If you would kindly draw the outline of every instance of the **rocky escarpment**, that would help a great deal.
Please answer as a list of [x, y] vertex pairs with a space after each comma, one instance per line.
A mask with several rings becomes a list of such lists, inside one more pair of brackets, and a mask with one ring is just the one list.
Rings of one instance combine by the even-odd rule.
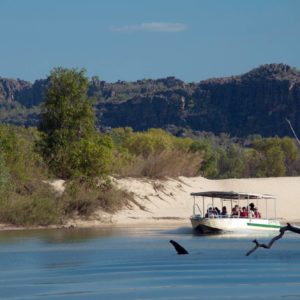
[[27, 89], [30, 89], [32, 85], [31, 83], [23, 80], [17, 79], [9, 79], [0, 77], [0, 101], [2, 100], [11, 101], [15, 101], [16, 99], [16, 95], [20, 92], [22, 92]]
[[216, 133], [226, 132], [236, 136], [245, 136], [251, 134], [260, 134], [264, 136], [278, 135], [282, 136], [291, 134], [286, 118], [290, 119], [296, 130], [300, 133], [300, 72], [286, 65], [280, 64], [272, 64], [262, 66], [242, 75], [225, 78], [216, 78], [184, 86], [167, 88], [163, 91], [158, 91], [151, 95], [140, 95], [126, 101], [115, 103], [111, 102], [99, 103], [97, 107], [101, 113], [100, 117], [104, 125], [115, 127], [122, 126], [130, 126], [137, 130], [142, 130], [152, 127], [165, 127], [173, 125], [199, 131], [208, 131]]
[[130, 126], [137, 130], [145, 130], [149, 128], [160, 128], [170, 124], [182, 127], [186, 126], [185, 115], [185, 101], [187, 97], [189, 97], [185, 90], [175, 90], [173, 91], [168, 91], [157, 93], [153, 95], [144, 96], [140, 95], [121, 103], [114, 103], [110, 102], [102, 104], [103, 103], [98, 104], [97, 108], [100, 113], [101, 123], [106, 126], [117, 127], [123, 127]]
[[[143, 130], [154, 127], [161, 127], [166, 128], [172, 126], [200, 131], [208, 131], [216, 133], [226, 132], [236, 136], [245, 136], [251, 134], [260, 134], [264, 136], [281, 135], [292, 135], [285, 119], [290, 120], [297, 132], [300, 132], [300, 72], [294, 68], [283, 64], [271, 64], [261, 66], [242, 75], [223, 78], [215, 78], [195, 83], [186, 83], [178, 79], [171, 77], [155, 80], [148, 79], [131, 82], [119, 81], [115, 83], [109, 83], [102, 81], [97, 77], [92, 77], [87, 95], [96, 99], [95, 108], [100, 125], [108, 127], [120, 127], [129, 126], [136, 130]], [[43, 101], [48, 80], [38, 80], [33, 84], [19, 80], [7, 80], [0, 77], [0, 101], [10, 101], [22, 106], [24, 110], [20, 124], [34, 125], [38, 120], [38, 111], [37, 106]], [[14, 115], [10, 110], [10, 122], [18, 123], [18, 115]], [[1, 114], [2, 121], [8, 120]], [[17, 113], [20, 114], [20, 106]]]
[[288, 66], [272, 64], [262, 66], [243, 75], [224, 79], [215, 79], [209, 80], [199, 83], [195, 91], [194, 97], [195, 105], [189, 112], [186, 120], [190, 127], [197, 130], [203, 130], [212, 131], [216, 133], [225, 132], [229, 132], [233, 135], [261, 134], [265, 136], [276, 135], [286, 135], [290, 134], [289, 129], [286, 122], [286, 118], [290, 119], [298, 131], [300, 131], [300, 72]]

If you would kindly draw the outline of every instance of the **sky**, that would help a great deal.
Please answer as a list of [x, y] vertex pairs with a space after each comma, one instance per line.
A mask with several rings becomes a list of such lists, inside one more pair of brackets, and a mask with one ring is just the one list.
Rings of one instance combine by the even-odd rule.
[[54, 67], [85, 68], [88, 76], [98, 75], [102, 81], [114, 82], [120, 80], [132, 81], [148, 78], [154, 79], [173, 76], [188, 82], [195, 82], [213, 77], [239, 75], [263, 64], [272, 63], [284, 63], [300, 69], [300, 0], [140, 0], [0, 0], [0, 77], [17, 78], [32, 81], [47, 77]]

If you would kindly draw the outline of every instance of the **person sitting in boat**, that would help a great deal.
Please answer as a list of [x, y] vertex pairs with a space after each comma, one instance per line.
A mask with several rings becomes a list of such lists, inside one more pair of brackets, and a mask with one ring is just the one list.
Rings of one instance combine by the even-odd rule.
[[240, 212], [240, 217], [246, 218], [247, 216], [248, 218], [248, 213], [246, 207], [243, 207], [241, 213]]
[[221, 216], [224, 217], [228, 217], [227, 210], [226, 206], [223, 206], [222, 209]]
[[254, 211], [255, 205], [253, 203], [249, 203], [251, 204], [248, 206], [248, 217], [250, 218], [254, 218], [255, 216]]
[[216, 210], [211, 207], [209, 207], [206, 214], [205, 215], [206, 218], [214, 218], [218, 217]]
[[232, 217], [239, 217], [240, 215], [240, 207], [237, 205], [235, 205], [232, 209]]
[[261, 218], [261, 215], [257, 208], [254, 208], [254, 214], [255, 218]]
[[221, 215], [221, 211], [217, 208], [219, 207], [215, 207], [214, 210], [216, 215], [219, 216]]

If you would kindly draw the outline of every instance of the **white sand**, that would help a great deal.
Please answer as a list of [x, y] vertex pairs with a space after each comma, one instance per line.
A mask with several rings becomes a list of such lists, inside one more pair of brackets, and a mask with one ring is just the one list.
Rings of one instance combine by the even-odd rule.
[[[276, 210], [277, 217], [282, 218], [282, 221], [300, 222], [300, 177], [264, 178], [244, 179], [209, 180], [202, 177], [189, 178], [181, 177], [177, 180], [157, 181], [130, 179], [121, 179], [116, 182], [117, 186], [124, 188], [134, 193], [136, 201], [145, 207], [145, 211], [135, 206], [131, 208], [127, 208], [112, 216], [112, 222], [118, 224], [157, 223], [176, 222], [189, 224], [189, 218], [192, 213], [193, 203], [193, 199], [190, 195], [191, 192], [209, 191], [213, 190], [271, 194], [276, 197], [277, 211]], [[257, 205], [262, 213], [265, 214], [265, 202], [259, 203]], [[269, 213], [274, 214], [273, 203], [271, 201], [268, 209]]]

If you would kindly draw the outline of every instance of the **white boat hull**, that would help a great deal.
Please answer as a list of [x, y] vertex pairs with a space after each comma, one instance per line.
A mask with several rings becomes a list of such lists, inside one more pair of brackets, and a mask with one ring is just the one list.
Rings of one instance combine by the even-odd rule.
[[192, 216], [191, 219], [192, 227], [196, 230], [204, 233], [215, 232], [229, 231], [230, 232], [253, 231], [278, 231], [281, 227], [279, 220], [260, 219], [252, 218], [203, 218], [199, 216]]

